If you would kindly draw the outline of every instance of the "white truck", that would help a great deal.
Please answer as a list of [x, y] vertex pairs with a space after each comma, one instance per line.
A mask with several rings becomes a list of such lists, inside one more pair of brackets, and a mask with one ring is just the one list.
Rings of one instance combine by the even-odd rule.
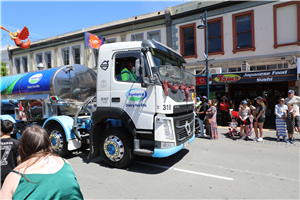
[[[195, 117], [194, 113], [195, 99], [195, 77], [184, 70], [185, 61], [181, 55], [164, 45], [153, 40], [105, 44], [100, 47], [98, 61], [97, 74], [92, 70], [82, 65], [71, 65], [1, 78], [1, 120], [9, 119], [15, 123], [15, 137], [20, 138], [22, 132], [27, 125], [34, 123], [40, 125], [48, 130], [53, 150], [63, 157], [70, 151], [80, 148], [83, 143], [89, 144], [90, 150], [88, 158], [92, 158], [100, 154], [105, 163], [114, 167], [121, 168], [129, 164], [133, 159], [135, 155], [147, 156], [160, 158], [172, 155], [184, 148], [195, 139]], [[123, 81], [121, 72], [126, 66], [128, 59], [135, 60], [135, 69], [136, 81]]]

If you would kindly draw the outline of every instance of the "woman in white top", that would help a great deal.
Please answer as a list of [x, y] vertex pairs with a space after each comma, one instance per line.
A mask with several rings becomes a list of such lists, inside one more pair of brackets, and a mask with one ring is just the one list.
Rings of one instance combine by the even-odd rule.
[[278, 143], [280, 140], [280, 136], [282, 136], [284, 141], [286, 141], [287, 133], [286, 122], [284, 110], [285, 112], [288, 108], [287, 109], [287, 105], [283, 104], [285, 103], [285, 99], [284, 98], [280, 98], [279, 101], [279, 105], [278, 103], [275, 107], [276, 123], [276, 131], [277, 139]]
[[[247, 102], [245, 99], [243, 102], [242, 100], [242, 105], [239, 110], [239, 117], [241, 121], [240, 128], [240, 139], [244, 139], [248, 140], [249, 132], [250, 119], [249, 118], [251, 115], [251, 111], [249, 107], [247, 106]], [[243, 133], [245, 129], [246, 136], [243, 136]]]

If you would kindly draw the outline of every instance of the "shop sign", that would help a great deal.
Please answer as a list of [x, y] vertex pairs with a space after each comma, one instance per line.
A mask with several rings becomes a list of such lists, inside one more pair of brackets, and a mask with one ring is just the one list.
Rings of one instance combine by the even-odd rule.
[[216, 74], [212, 75], [212, 85], [226, 84], [247, 83], [258, 83], [275, 82], [294, 81], [298, 80], [297, 70], [295, 67], [294, 69], [274, 70], [266, 71], [262, 71], [237, 73]]
[[[196, 85], [206, 85], [206, 76], [205, 75], [201, 76], [203, 75], [199, 76], [200, 75], [196, 76]], [[210, 74], [209, 79], [209, 84], [213, 83], [212, 82], [212, 78]]]

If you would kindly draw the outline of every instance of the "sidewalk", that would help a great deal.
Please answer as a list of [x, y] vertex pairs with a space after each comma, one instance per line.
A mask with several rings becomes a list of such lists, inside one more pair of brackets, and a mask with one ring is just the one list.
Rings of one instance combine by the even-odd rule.
[[[294, 134], [295, 142], [294, 144], [287, 143], [281, 140], [280, 142], [277, 142], [276, 130], [274, 129], [263, 129], [263, 138], [264, 140], [260, 142], [255, 141], [251, 139], [249, 141], [241, 140], [239, 141], [246, 142], [253, 142], [265, 144], [269, 144], [281, 146], [300, 147], [300, 134], [297, 132]], [[219, 139], [226, 139], [230, 140], [232, 138], [227, 137], [228, 127], [229, 126], [218, 126], [218, 129]], [[256, 137], [255, 136], [255, 132], [254, 135], [252, 138]], [[236, 138], [238, 138], [237, 136]], [[201, 139], [200, 137], [199, 139]], [[239, 131], [239, 128], [238, 129]]]

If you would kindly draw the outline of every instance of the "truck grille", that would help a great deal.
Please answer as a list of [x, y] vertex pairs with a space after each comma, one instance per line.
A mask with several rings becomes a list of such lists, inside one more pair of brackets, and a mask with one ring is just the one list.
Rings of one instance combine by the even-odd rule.
[[174, 128], [176, 137], [177, 145], [179, 145], [185, 142], [193, 136], [194, 130], [194, 113], [190, 113], [185, 115], [177, 117], [174, 117]]

